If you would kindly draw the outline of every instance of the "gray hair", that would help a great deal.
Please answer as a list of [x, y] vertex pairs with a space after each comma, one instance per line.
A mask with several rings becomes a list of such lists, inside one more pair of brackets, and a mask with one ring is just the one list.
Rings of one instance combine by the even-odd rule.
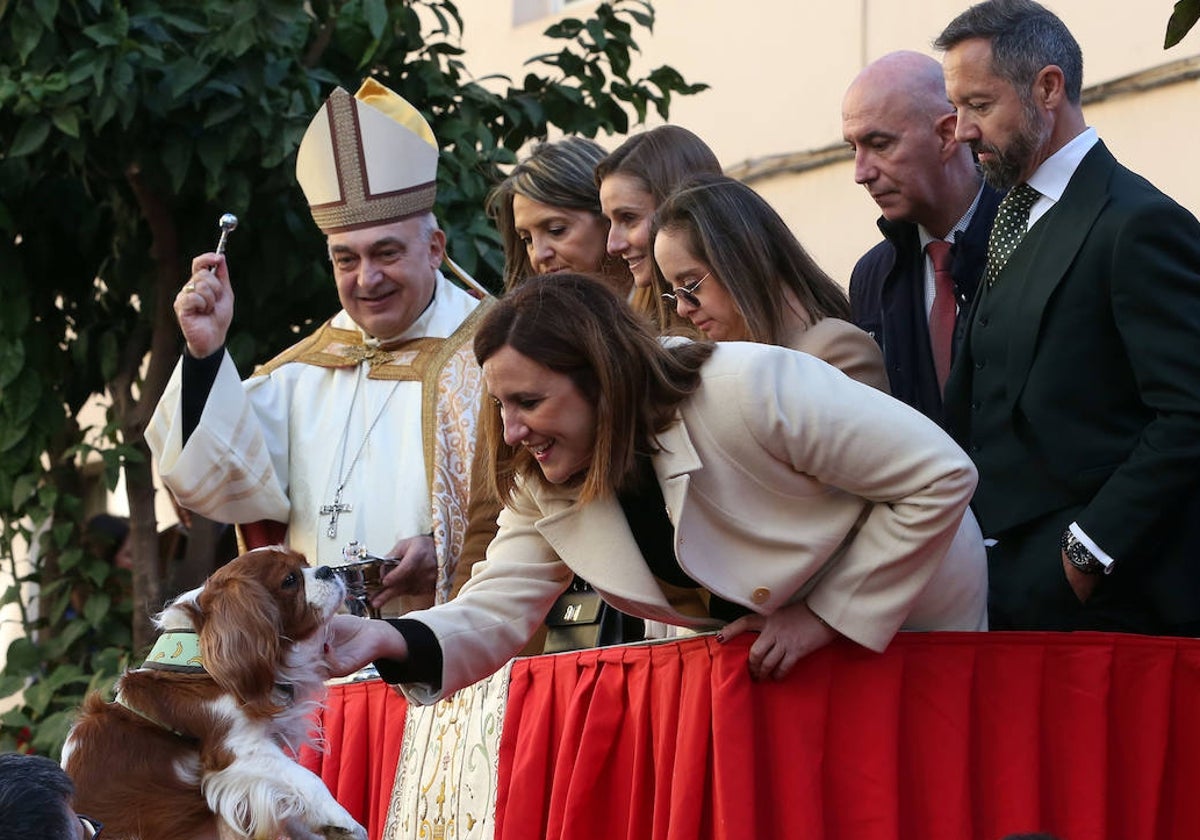
[[987, 0], [970, 7], [951, 21], [933, 43], [934, 48], [944, 52], [968, 40], [979, 38], [989, 41], [992, 49], [992, 72], [1009, 82], [1025, 101], [1031, 96], [1031, 89], [1040, 71], [1048, 65], [1057, 65], [1063, 72], [1066, 98], [1074, 105], [1080, 104], [1083, 64], [1080, 46], [1065, 25], [1055, 14], [1032, 0]]

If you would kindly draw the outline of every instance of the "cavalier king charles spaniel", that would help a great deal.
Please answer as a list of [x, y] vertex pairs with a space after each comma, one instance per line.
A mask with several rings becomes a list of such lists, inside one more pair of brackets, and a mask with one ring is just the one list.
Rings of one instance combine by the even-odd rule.
[[162, 634], [142, 667], [128, 671], [117, 681], [115, 702], [107, 703], [95, 692], [86, 699], [64, 749], [63, 765], [77, 786], [73, 806], [105, 823], [104, 834], [127, 840], [190, 840], [194, 838], [273, 840], [366, 840], [366, 833], [333, 797], [322, 781], [293, 758], [312, 733], [311, 715], [324, 695], [324, 625], [344, 601], [344, 585], [329, 567], [308, 568], [304, 557], [277, 546], [245, 553], [216, 571], [202, 587], [175, 598], [156, 620]]

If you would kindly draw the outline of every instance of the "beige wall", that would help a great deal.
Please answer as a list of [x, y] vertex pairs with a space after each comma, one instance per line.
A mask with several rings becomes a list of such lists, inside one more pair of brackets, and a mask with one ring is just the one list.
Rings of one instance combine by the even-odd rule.
[[[894, 49], [914, 49], [934, 55], [929, 45], [944, 25], [969, 4], [955, 0], [822, 0], [743, 0], [733, 3], [710, 0], [654, 0], [658, 20], [653, 35], [636, 32], [644, 69], [670, 63], [689, 80], [708, 82], [711, 90], [673, 102], [670, 121], [691, 128], [709, 143], [728, 170], [769, 156], [794, 156], [840, 144], [840, 101], [846, 86], [864, 64]], [[1187, 81], [1138, 93], [1119, 95], [1088, 106], [1084, 113], [1120, 159], [1188, 207], [1200, 214], [1200, 167], [1188, 162], [1190, 142], [1200, 126], [1196, 81]], [[876, 209], [863, 189], [853, 184], [851, 165], [841, 160], [797, 174], [782, 174], [751, 182], [779, 210], [812, 253], [836, 277], [845, 281], [856, 258], [877, 240]], [[1172, 2], [1136, 4], [1123, 0], [1055, 0], [1048, 4], [1069, 26], [1083, 48], [1086, 88], [1200, 55], [1200, 30], [1167, 52], [1161, 46]], [[540, 33], [561, 14], [513, 27], [513, 0], [458, 0], [465, 27], [466, 64], [475, 74], [504, 73], [520, 79], [524, 59], [556, 47]], [[570, 6], [565, 14], [585, 15], [596, 3], [582, 2]], [[621, 138], [598, 138], [611, 149]]]

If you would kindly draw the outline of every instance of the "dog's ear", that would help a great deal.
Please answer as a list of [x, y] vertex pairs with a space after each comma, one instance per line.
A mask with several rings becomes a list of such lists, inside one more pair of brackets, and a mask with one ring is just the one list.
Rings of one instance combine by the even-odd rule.
[[203, 616], [200, 631], [200, 642], [205, 668], [220, 686], [233, 694], [251, 710], [267, 715], [276, 713], [280, 707], [272, 701], [272, 690], [275, 683], [281, 647], [278, 626], [280, 609], [264, 585], [253, 575], [226, 575], [211, 577], [198, 601]]

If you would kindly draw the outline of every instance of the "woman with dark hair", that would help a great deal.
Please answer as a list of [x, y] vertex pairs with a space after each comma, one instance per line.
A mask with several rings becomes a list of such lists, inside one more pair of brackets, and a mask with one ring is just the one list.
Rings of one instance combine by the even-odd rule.
[[888, 392], [887, 376], [880, 348], [869, 335], [850, 323], [850, 306], [845, 292], [817, 265], [773, 208], [751, 188], [732, 178], [709, 175], [689, 179], [658, 208], [653, 221], [652, 242], [656, 272], [668, 290], [662, 297], [708, 338], [719, 341], [738, 340], [780, 345], [812, 354], [861, 382]]
[[[570, 272], [598, 277], [619, 295], [628, 298], [633, 281], [625, 262], [605, 252], [610, 223], [602, 214], [593, 170], [607, 152], [591, 139], [569, 136], [556, 142], [538, 144], [489, 194], [486, 207], [500, 234], [505, 252], [505, 288], [510, 291], [531, 275]], [[467, 528], [451, 594], [456, 595], [483, 557], [496, 529], [495, 519], [500, 507], [482, 484], [478, 464], [473, 465]], [[646, 634], [641, 622], [628, 620], [606, 609], [586, 634], [577, 626], [532, 639], [522, 652], [532, 654], [586, 644], [585, 636], [595, 636], [595, 643], [640, 640]], [[570, 598], [596, 598], [581, 577], [572, 584]]]
[[720, 163], [710, 148], [695, 134], [679, 126], [665, 125], [630, 137], [596, 166], [594, 175], [603, 212], [610, 224], [607, 245], [609, 254], [623, 259], [628, 264], [636, 288], [633, 300], [634, 309], [649, 316], [663, 329], [682, 323], [671, 309], [663, 305], [654, 277], [650, 235], [653, 212], [681, 182], [694, 175], [704, 173], [718, 175], [722, 173]]
[[627, 294], [632, 286], [632, 277], [622, 261], [606, 254], [609, 224], [601, 212], [598, 190], [593, 175], [595, 165], [605, 157], [606, 151], [592, 140], [580, 137], [566, 137], [556, 142], [539, 144], [489, 193], [486, 208], [501, 237], [505, 255], [504, 288], [511, 289], [526, 277], [563, 271], [597, 275], [620, 294]]
[[805, 354], [763, 344], [689, 342], [677, 339], [662, 344], [619, 298], [587, 277], [559, 276], [529, 279], [490, 309], [475, 336], [475, 347], [492, 403], [481, 422], [487, 474], [504, 508], [486, 562], [454, 601], [396, 620], [394, 627], [346, 615], [335, 618], [329, 652], [331, 669], [349, 674], [373, 658], [386, 681], [400, 683], [415, 702], [428, 702], [490, 674], [517, 652], [576, 572], [589, 580], [605, 600], [632, 615], [700, 629], [722, 629], [722, 640], [746, 630], [759, 631], [748, 664], [755, 677], [780, 678], [802, 657], [841, 634], [873, 650], [883, 650], [898, 629], [983, 629], [987, 571], [982, 563], [946, 560], [976, 482], [971, 460], [930, 419]]

